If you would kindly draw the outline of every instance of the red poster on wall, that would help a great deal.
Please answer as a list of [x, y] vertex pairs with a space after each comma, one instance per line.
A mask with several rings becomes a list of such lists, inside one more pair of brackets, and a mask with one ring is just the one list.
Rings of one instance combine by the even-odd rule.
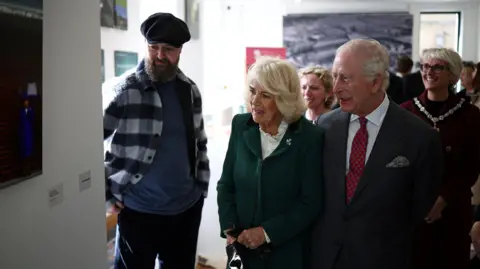
[[279, 57], [283, 59], [287, 58], [286, 57], [286, 48], [279, 48], [257, 47], [247, 47], [246, 50], [246, 70], [248, 71], [249, 66], [255, 62], [257, 57], [262, 56], [272, 56]]

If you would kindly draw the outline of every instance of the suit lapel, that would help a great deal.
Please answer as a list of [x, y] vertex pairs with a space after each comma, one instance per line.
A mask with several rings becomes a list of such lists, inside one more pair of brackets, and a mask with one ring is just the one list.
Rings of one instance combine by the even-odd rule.
[[339, 112], [337, 120], [334, 120], [331, 128], [334, 141], [333, 145], [331, 147], [327, 147], [333, 152], [331, 154], [325, 153], [333, 157], [327, 162], [329, 166], [333, 166], [332, 170], [335, 174], [331, 177], [334, 181], [329, 183], [334, 189], [333, 193], [339, 193], [337, 200], [342, 209], [346, 207], [345, 181], [346, 173], [346, 155], [347, 149], [348, 131], [350, 118], [350, 114], [340, 111]]
[[401, 132], [398, 131], [398, 127], [402, 124], [396, 120], [400, 117], [396, 117], [399, 109], [403, 109], [391, 102], [379, 131], [365, 167], [364, 172], [360, 180], [351, 203], [355, 202], [355, 201], [364, 189], [374, 180], [378, 178], [379, 169], [384, 168], [388, 162], [391, 152], [392, 145], [400, 145], [401, 136]]

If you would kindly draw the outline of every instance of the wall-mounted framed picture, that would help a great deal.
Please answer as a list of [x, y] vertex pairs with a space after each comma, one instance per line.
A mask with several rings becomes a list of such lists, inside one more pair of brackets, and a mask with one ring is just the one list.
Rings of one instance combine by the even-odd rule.
[[115, 76], [120, 76], [127, 71], [137, 66], [138, 62], [138, 54], [134, 52], [120, 51], [114, 51], [115, 74]]
[[191, 38], [194, 39], [199, 39], [200, 37], [200, 0], [185, 0], [185, 21], [189, 28], [191, 34]]
[[113, 0], [114, 2], [114, 8], [115, 24], [115, 28], [123, 30], [127, 30], [128, 28], [128, 19], [127, 4], [127, 0]]
[[284, 45], [287, 50], [287, 58], [299, 68], [311, 65], [320, 65], [327, 68], [331, 68], [335, 55], [336, 49], [346, 42], [354, 38], [369, 38], [378, 40], [381, 44], [388, 48], [390, 57], [390, 70], [394, 71], [397, 59], [399, 55], [412, 55], [413, 16], [408, 12], [382, 12], [378, 13], [358, 13], [316, 14], [292, 14], [283, 17], [283, 33]]
[[0, 0], [0, 36], [8, 37], [9, 42], [2, 42], [2, 48], [0, 54], [2, 61], [0, 68], [0, 189], [7, 187], [42, 174], [42, 128], [43, 118], [42, 114], [43, 62], [43, 0]]
[[100, 15], [101, 25], [102, 27], [113, 28], [115, 27], [115, 15], [114, 4], [114, 0], [100, 0]]

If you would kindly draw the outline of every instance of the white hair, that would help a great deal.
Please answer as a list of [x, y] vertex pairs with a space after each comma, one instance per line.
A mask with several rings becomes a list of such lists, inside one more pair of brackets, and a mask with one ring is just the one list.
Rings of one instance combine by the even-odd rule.
[[462, 59], [458, 53], [450, 49], [446, 48], [430, 48], [422, 51], [421, 61], [432, 59], [436, 59], [441, 60], [447, 63], [449, 70], [455, 77], [457, 82], [460, 77], [461, 72], [463, 68], [463, 64]]
[[250, 87], [254, 81], [262, 87], [264, 91], [274, 96], [277, 107], [287, 123], [292, 123], [299, 119], [306, 111], [306, 106], [302, 97], [302, 93], [300, 87], [300, 81], [295, 66], [286, 60], [275, 57], [267, 56], [261, 56], [250, 67], [247, 74], [247, 80], [245, 94], [246, 105], [250, 108], [251, 93]]
[[337, 49], [336, 54], [346, 51], [359, 54], [366, 59], [363, 63], [363, 71], [366, 77], [372, 80], [379, 74], [383, 80], [381, 86], [381, 90], [384, 91], [389, 87], [389, 74], [388, 70], [390, 66], [390, 58], [387, 49], [381, 44], [377, 41], [372, 39], [352, 39], [341, 46]]

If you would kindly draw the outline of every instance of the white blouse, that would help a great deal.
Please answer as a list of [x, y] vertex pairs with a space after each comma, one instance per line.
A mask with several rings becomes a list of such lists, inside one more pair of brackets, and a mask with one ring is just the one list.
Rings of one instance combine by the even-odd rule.
[[279, 126], [277, 135], [273, 135], [273, 136], [267, 133], [260, 129], [261, 142], [262, 152], [262, 158], [264, 159], [271, 155], [276, 148], [277, 148], [286, 132], [288, 128], [288, 124], [284, 121], [282, 121]]

